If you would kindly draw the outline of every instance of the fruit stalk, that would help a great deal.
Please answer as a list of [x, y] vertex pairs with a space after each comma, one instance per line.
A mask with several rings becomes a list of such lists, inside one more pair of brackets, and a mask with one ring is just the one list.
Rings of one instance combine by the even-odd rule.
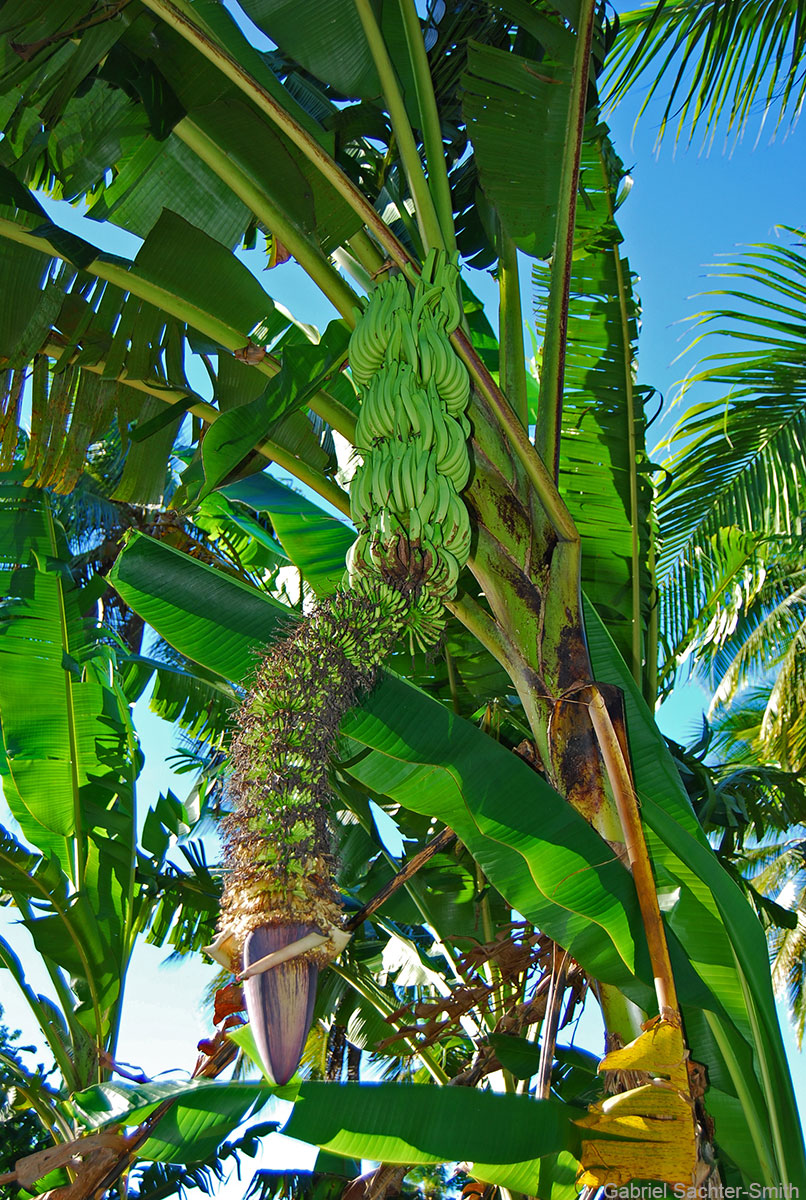
[[470, 474], [466, 409], [470, 392], [469, 374], [448, 341], [461, 318], [456, 261], [437, 251], [429, 253], [414, 291], [400, 274], [379, 284], [356, 324], [350, 346], [351, 373], [363, 392], [357, 448], [364, 458], [351, 483], [350, 509], [359, 535], [349, 553], [343, 590], [324, 601], [264, 658], [239, 713], [229, 789], [233, 807], [223, 826], [227, 872], [217, 941], [207, 951], [244, 976], [247, 1008], [265, 1069], [277, 1083], [287, 1082], [299, 1064], [311, 1018], [318, 971], [344, 947], [328, 820], [330, 804], [329, 765], [341, 718], [375, 679], [378, 668], [404, 632], [423, 647], [438, 641], [444, 625], [444, 602], [455, 598], [471, 540], [469, 517], [460, 493]]

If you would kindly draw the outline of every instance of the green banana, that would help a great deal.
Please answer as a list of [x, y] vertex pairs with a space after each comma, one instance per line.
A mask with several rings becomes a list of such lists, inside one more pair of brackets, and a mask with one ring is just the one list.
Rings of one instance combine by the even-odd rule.
[[455, 492], [451, 497], [445, 522], [441, 527], [443, 547], [448, 550], [459, 560], [466, 559], [470, 546], [471, 528], [466, 506]]
[[[435, 427], [435, 419], [431, 396], [427, 389], [418, 388], [415, 394], [420, 425], [419, 430], [419, 448], [422, 454], [430, 451], [434, 443]], [[441, 412], [439, 415], [441, 420]]]
[[447, 339], [462, 317], [457, 259], [431, 249], [412, 293], [402, 273], [379, 283], [361, 315], [350, 341], [350, 367], [363, 395], [355, 439], [366, 460], [351, 484], [351, 512], [360, 536], [348, 561], [348, 581], [365, 594], [371, 580], [415, 596], [408, 613], [412, 638], [423, 645], [442, 628], [442, 601], [455, 594], [460, 571], [470, 550], [470, 520], [459, 493], [469, 478], [470, 464], [467, 443], [470, 427], [464, 414], [470, 395], [469, 374]]
[[401, 401], [405, 408], [409, 422], [411, 435], [416, 437], [421, 435], [422, 425], [420, 391], [413, 371], [403, 372], [401, 368], [399, 386], [400, 390], [399, 394]]
[[431, 324], [427, 323], [420, 325], [418, 337], [419, 374], [422, 385], [427, 385], [432, 378], [434, 367], [434, 363], [430, 340]]

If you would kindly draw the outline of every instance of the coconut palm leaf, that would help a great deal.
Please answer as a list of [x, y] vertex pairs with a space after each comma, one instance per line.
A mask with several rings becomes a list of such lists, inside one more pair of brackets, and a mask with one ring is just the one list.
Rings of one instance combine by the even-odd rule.
[[[741, 687], [771, 672], [777, 673], [789, 652], [792, 640], [797, 638], [803, 622], [805, 598], [803, 572], [798, 563], [791, 569], [785, 560], [781, 563], [771, 563], [769, 572], [754, 595], [750, 595], [743, 606], [737, 591], [739, 608], [725, 630], [715, 630], [713, 654], [710, 666], [710, 678], [714, 689], [713, 710], [730, 704]], [[706, 650], [702, 654], [703, 672], [709, 668], [708, 655]], [[729, 612], [729, 605], [722, 600], [721, 613]]]
[[[750, 746], [761, 761], [775, 764], [802, 775], [806, 764], [806, 731], [803, 708], [806, 697], [803, 674], [804, 639], [806, 635], [803, 590], [801, 586], [760, 615], [752, 624], [720, 679], [712, 700], [710, 713], [717, 721], [721, 744]], [[749, 692], [741, 691], [752, 683], [756, 684]]]
[[649, 89], [641, 107], [642, 114], [656, 95], [666, 93], [666, 104], [658, 131], [658, 142], [671, 124], [678, 139], [688, 125], [689, 139], [700, 129], [706, 142], [712, 142], [721, 119], [727, 132], [739, 136], [750, 120], [758, 116], [761, 131], [768, 117], [776, 130], [783, 121], [796, 121], [806, 88], [806, 73], [802, 67], [806, 37], [802, 7], [783, 0], [659, 0], [621, 16], [619, 32], [609, 64], [606, 93], [609, 103], [616, 103], [640, 80], [650, 77]]
[[786, 1001], [798, 1048], [802, 1047], [806, 1024], [806, 972], [803, 967], [806, 962], [806, 915], [803, 910], [804, 895], [801, 889], [796, 910], [797, 922], [795, 930], [785, 929], [775, 930], [770, 937], [770, 945], [772, 953], [772, 974], [777, 993]]
[[[746, 698], [743, 705], [729, 713], [716, 727], [715, 745], [724, 744], [736, 760], [716, 769], [726, 790], [733, 793], [736, 777], [750, 780], [750, 793], [756, 793], [760, 785], [760, 807], [755, 807], [752, 795], [748, 813], [756, 822], [757, 845], [742, 845], [741, 825], [733, 818], [723, 839], [724, 853], [732, 856], [734, 845], [741, 846], [741, 854], [734, 859], [766, 928], [771, 960], [773, 986], [779, 999], [786, 1003], [799, 1046], [806, 1028], [806, 1008], [804, 1002], [803, 951], [806, 922], [804, 918], [804, 891], [806, 879], [802, 780], [775, 769], [756, 767], [757, 752], [753, 746], [729, 736], [743, 718], [747, 721], [749, 704]], [[730, 800], [744, 802], [746, 790], [740, 782], [738, 797], [734, 794]], [[761, 710], [767, 695], [761, 695]]]
[[680, 567], [674, 578], [675, 585], [662, 592], [662, 628], [663, 660], [660, 675], [660, 687], [666, 691], [672, 686], [679, 666], [687, 661], [701, 674], [708, 675], [720, 691], [734, 686], [740, 659], [746, 652], [740, 627], [746, 634], [752, 613], [759, 614], [760, 606], [755, 603], [762, 591], [768, 599], [773, 586], [768, 577], [762, 539], [751, 533], [729, 526], [706, 538]]
[[685, 781], [688, 793], [702, 826], [710, 836], [717, 832], [722, 835], [718, 852], [724, 859], [738, 853], [753, 854], [752, 841], [761, 842], [774, 831], [782, 834], [806, 821], [806, 799], [801, 781], [795, 773], [757, 762], [753, 753], [739, 747], [724, 752], [724, 761], [713, 762], [714, 747], [723, 743], [719, 737], [720, 726], [705, 725], [703, 734], [697, 746], [687, 750], [672, 742], [670, 748]]
[[806, 258], [798, 249], [762, 243], [720, 273], [721, 277], [739, 282], [712, 294], [727, 297], [729, 307], [703, 313], [697, 321], [708, 334], [726, 338], [728, 348], [708, 356], [683, 385], [683, 395], [693, 385], [705, 385], [717, 395], [685, 412], [668, 442], [671, 452], [662, 464], [668, 481], [659, 501], [661, 604], [661, 625], [669, 630], [671, 648], [683, 646], [705, 605], [719, 621], [720, 604], [741, 584], [745, 606], [758, 589], [759, 572], [783, 539], [799, 529], [806, 491], [802, 452], [806, 439], [806, 343], [803, 338], [803, 318], [806, 305]]

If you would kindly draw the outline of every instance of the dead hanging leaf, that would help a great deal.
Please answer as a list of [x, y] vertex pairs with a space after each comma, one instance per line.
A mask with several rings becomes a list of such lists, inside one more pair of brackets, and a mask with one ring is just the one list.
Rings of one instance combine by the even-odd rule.
[[268, 265], [269, 269], [287, 262], [291, 257], [291, 253], [279, 240], [274, 234], [268, 233], [266, 239], [266, 247], [268, 259]]
[[256, 365], [261, 362], [267, 356], [267, 352], [264, 347], [256, 345], [249, 340], [245, 347], [237, 349], [232, 353], [236, 360], [252, 365]]
[[242, 987], [236, 984], [228, 984], [217, 990], [215, 994], [213, 1023], [218, 1026], [226, 1017], [245, 1010], [245, 1002]]
[[582, 1142], [581, 1169], [576, 1184], [594, 1188], [624, 1185], [635, 1179], [648, 1179], [675, 1185], [691, 1186], [697, 1167], [697, 1148], [694, 1109], [689, 1087], [688, 1054], [680, 1027], [666, 1020], [658, 1019], [644, 1027], [644, 1032], [631, 1043], [606, 1055], [599, 1065], [599, 1071], [642, 1072], [651, 1077], [648, 1083], [610, 1097], [590, 1107], [587, 1115], [576, 1124], [595, 1133], [597, 1138]]
[[101, 1131], [66, 1143], [50, 1147], [16, 1161], [14, 1171], [0, 1178], [1, 1183], [14, 1183], [30, 1192], [34, 1192], [37, 1181], [58, 1168], [68, 1166], [76, 1172], [76, 1179], [71, 1183], [48, 1194], [66, 1200], [90, 1194], [88, 1188], [108, 1167], [118, 1156], [126, 1154], [131, 1140], [123, 1134]]

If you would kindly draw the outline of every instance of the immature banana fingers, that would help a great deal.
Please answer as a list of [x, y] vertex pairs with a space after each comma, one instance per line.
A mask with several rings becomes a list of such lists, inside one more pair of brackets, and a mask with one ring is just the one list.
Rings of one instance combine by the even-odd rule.
[[407, 617], [412, 638], [423, 647], [439, 637], [443, 622], [443, 602], [456, 594], [460, 571], [467, 560], [471, 541], [470, 517], [460, 494], [470, 476], [469, 423], [464, 415], [470, 396], [470, 377], [447, 337], [461, 320], [458, 261], [432, 249], [427, 256], [413, 293], [402, 273], [379, 284], [357, 322], [350, 344], [350, 367], [363, 396], [355, 441], [364, 458], [351, 483], [351, 514], [360, 534], [346, 564], [350, 586], [364, 594], [373, 581], [411, 598]]

